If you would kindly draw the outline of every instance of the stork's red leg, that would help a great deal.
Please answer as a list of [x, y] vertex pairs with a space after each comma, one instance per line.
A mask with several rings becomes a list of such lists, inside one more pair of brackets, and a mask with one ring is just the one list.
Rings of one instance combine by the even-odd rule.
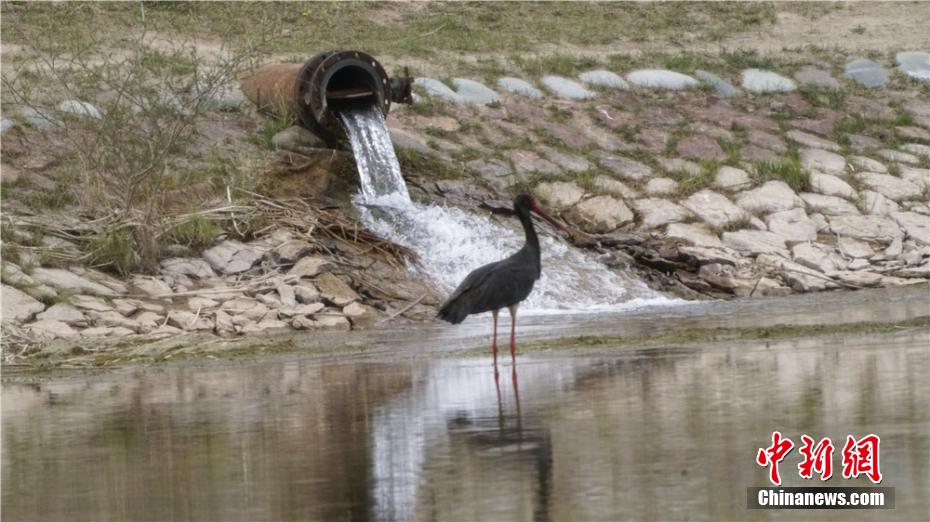
[[515, 363], [515, 353], [516, 349], [515, 340], [515, 327], [517, 307], [519, 305], [512, 305], [508, 307], [510, 312], [511, 318], [511, 325], [510, 348], [510, 352], [513, 360]]
[[492, 348], [495, 371], [496, 371], [497, 354], [498, 350], [497, 348], [496, 337], [498, 316], [499, 310], [493, 310], [492, 313], [493, 321]]

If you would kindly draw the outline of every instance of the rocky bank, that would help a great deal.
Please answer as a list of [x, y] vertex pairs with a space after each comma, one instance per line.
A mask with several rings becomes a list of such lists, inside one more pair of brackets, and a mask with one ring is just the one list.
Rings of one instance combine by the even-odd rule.
[[[890, 72], [877, 63], [847, 65], [840, 76], [829, 64], [811, 64], [791, 71], [586, 71], [577, 77], [501, 78], [489, 86], [468, 77], [451, 80], [417, 79], [417, 101], [412, 107], [395, 106], [388, 121], [413, 198], [481, 211], [506, 204], [516, 191], [533, 191], [549, 208], [586, 234], [572, 239], [614, 269], [634, 271], [651, 286], [688, 299], [750, 297], [921, 283], [930, 279], [930, 99], [921, 61], [910, 56]], [[321, 236], [312, 225], [274, 221], [248, 242], [221, 233], [202, 251], [172, 247], [155, 272], [119, 277], [77, 263], [49, 263], [40, 253], [81, 250], [67, 235], [42, 234], [37, 246], [25, 248], [15, 260], [3, 259], [2, 320], [6, 359], [40, 354], [49, 341], [76, 343], [92, 351], [94, 338], [119, 337], [139, 341], [205, 331], [220, 336], [264, 335], [279, 330], [346, 330], [373, 327], [386, 322], [431, 320], [442, 293], [404, 266], [412, 258], [387, 254], [353, 240], [351, 234]], [[299, 127], [280, 130], [272, 139], [279, 185], [303, 187], [288, 194], [352, 223], [357, 215], [349, 202], [354, 182], [350, 169], [336, 167], [349, 160], [343, 152], [325, 150], [315, 137]], [[37, 244], [32, 226], [43, 216], [26, 202], [31, 191], [55, 191], [54, 162], [31, 144], [46, 129], [25, 110], [4, 122], [4, 141], [18, 153], [3, 158], [5, 244]], [[216, 120], [202, 130], [212, 137], [222, 130], [232, 148], [258, 130], [254, 122], [264, 117], [251, 111], [234, 88], [223, 93], [238, 112], [218, 112]], [[77, 99], [58, 110], [93, 118], [96, 108]]]

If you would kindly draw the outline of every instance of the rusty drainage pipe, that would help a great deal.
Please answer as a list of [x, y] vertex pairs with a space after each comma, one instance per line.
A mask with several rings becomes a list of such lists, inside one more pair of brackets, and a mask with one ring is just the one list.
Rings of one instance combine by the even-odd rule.
[[412, 103], [411, 87], [412, 81], [406, 69], [404, 77], [389, 78], [381, 64], [370, 55], [363, 52], [350, 50], [325, 52], [315, 55], [303, 64], [276, 64], [263, 67], [240, 79], [242, 92], [261, 109], [281, 115], [294, 114], [301, 125], [316, 134], [332, 146], [338, 146], [345, 133], [333, 111], [341, 106], [353, 104], [376, 104], [387, 117], [391, 103]]

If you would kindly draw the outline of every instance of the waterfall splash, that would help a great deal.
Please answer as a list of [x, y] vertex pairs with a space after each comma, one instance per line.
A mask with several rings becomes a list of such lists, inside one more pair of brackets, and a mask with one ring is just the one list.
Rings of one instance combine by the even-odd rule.
[[[503, 220], [470, 213], [456, 208], [413, 202], [409, 197], [382, 113], [374, 106], [345, 109], [339, 113], [356, 157], [362, 190], [354, 199], [365, 226], [380, 236], [410, 248], [420, 255], [420, 264], [410, 269], [421, 272], [449, 293], [473, 269], [508, 256], [522, 246], [524, 236], [516, 219]], [[543, 272], [533, 292], [521, 307], [521, 311], [539, 313], [552, 312], [612, 310], [673, 302], [632, 277], [614, 272], [586, 254], [553, 237], [543, 227], [539, 227]]]

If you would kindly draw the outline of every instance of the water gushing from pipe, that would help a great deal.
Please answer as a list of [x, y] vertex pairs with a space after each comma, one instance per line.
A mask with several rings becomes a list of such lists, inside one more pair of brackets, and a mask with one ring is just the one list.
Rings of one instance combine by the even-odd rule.
[[[365, 226], [377, 234], [414, 250], [422, 257], [420, 265], [410, 269], [419, 270], [449, 293], [473, 269], [505, 257], [522, 246], [523, 237], [517, 221], [505, 222], [455, 208], [412, 202], [408, 194], [383, 116], [375, 107], [341, 109], [340, 117], [355, 153], [360, 178], [361, 190], [354, 200]], [[541, 239], [543, 273], [532, 294], [520, 309], [536, 312], [575, 310], [608, 310], [671, 302], [667, 298], [653, 291], [641, 282], [625, 274], [613, 272], [583, 252], [569, 246], [542, 231]]]

